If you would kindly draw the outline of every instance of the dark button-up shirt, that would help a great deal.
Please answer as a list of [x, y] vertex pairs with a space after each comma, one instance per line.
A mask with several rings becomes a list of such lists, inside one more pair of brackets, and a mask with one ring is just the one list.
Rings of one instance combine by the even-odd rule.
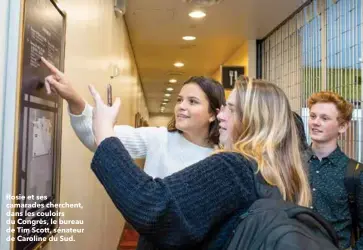
[[[339, 237], [340, 245], [343, 250], [350, 247], [351, 228], [352, 222], [349, 208], [347, 192], [345, 188], [344, 181], [345, 173], [349, 158], [338, 147], [327, 157], [325, 157], [320, 161], [310, 148], [307, 153], [307, 157], [309, 168], [309, 178], [312, 191], [313, 202], [312, 207], [313, 209], [327, 219], [334, 227]], [[356, 249], [359, 250], [363, 250], [363, 237], [358, 242]], [[363, 209], [360, 207], [359, 211], [360, 219], [360, 225], [362, 226]], [[359, 196], [359, 204], [363, 204], [363, 190]], [[361, 183], [363, 183], [363, 175], [361, 175]]]

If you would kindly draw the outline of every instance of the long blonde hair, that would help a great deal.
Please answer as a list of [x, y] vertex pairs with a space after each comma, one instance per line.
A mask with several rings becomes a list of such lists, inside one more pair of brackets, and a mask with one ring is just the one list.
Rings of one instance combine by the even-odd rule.
[[292, 111], [288, 100], [285, 94], [279, 87], [272, 83], [262, 80], [244, 80], [236, 81], [235, 93], [236, 91], [236, 116], [238, 122], [235, 122], [233, 151], [238, 152], [247, 157], [256, 161], [258, 165], [258, 170], [267, 182], [271, 185], [277, 186], [285, 200], [290, 201], [303, 206], [309, 206], [311, 202], [311, 193], [307, 175], [303, 165], [299, 145], [298, 135]]

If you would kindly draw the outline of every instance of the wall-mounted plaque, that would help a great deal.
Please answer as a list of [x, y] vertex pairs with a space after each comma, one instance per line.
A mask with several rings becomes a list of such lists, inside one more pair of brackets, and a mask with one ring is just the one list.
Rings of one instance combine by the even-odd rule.
[[[40, 61], [40, 57], [44, 57], [58, 68], [63, 71], [64, 65], [66, 20], [65, 13], [61, 11], [55, 2], [51, 0], [24, 0], [23, 33], [21, 55], [21, 67], [19, 106], [18, 148], [16, 176], [16, 195], [26, 197], [18, 202], [19, 206], [16, 210], [17, 214], [15, 228], [15, 250], [32, 249], [46, 243], [45, 239], [51, 235], [58, 224], [52, 222], [57, 220], [58, 209], [50, 205], [59, 203], [59, 186], [61, 151], [62, 100], [56, 95], [47, 95], [44, 85], [44, 78], [51, 73]], [[19, 226], [23, 229], [18, 230]]]
[[233, 89], [234, 87], [235, 82], [238, 78], [239, 76], [244, 74], [244, 67], [242, 66], [223, 66], [221, 67], [222, 73], [222, 82], [224, 89]]

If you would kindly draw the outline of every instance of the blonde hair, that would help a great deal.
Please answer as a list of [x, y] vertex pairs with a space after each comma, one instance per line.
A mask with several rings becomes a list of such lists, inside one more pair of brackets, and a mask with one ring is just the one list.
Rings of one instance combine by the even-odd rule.
[[258, 165], [258, 170], [269, 185], [277, 186], [285, 200], [290, 201], [303, 206], [309, 206], [311, 202], [311, 193], [308, 178], [303, 165], [301, 154], [299, 148], [299, 142], [297, 130], [292, 111], [288, 100], [285, 94], [279, 87], [272, 83], [262, 80], [249, 80], [244, 78], [236, 82], [235, 93], [236, 91], [236, 104], [235, 104], [237, 120], [234, 131], [233, 142], [233, 151], [240, 153], [248, 158], [256, 161]]

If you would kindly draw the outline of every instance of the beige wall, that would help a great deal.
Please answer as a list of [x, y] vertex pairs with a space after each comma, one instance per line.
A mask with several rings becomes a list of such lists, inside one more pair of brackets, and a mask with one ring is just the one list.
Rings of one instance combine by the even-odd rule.
[[[228, 66], [244, 66], [245, 68], [245, 75], [252, 77], [256, 77], [256, 41], [254, 40], [247, 40], [243, 42], [243, 43], [232, 56], [225, 61], [223, 65]], [[221, 81], [221, 71], [219, 68], [212, 76], [215, 80]], [[231, 91], [227, 90], [226, 89], [226, 96], [227, 98], [230, 92]]]
[[[113, 9], [114, 0], [60, 0], [61, 7], [67, 12], [67, 32], [65, 64], [65, 72], [71, 80], [75, 89], [81, 93], [87, 102], [93, 103], [86, 85], [93, 83], [102, 96], [106, 98], [106, 84], [109, 83], [110, 65], [115, 64], [120, 68], [120, 76], [112, 80], [113, 94], [122, 98], [122, 105], [118, 123], [134, 125], [134, 116], [136, 112], [140, 112], [142, 116], [148, 119], [148, 113], [139, 80], [125, 25], [123, 18], [116, 18]], [[66, 213], [65, 219], [84, 220], [84, 225], [74, 228], [84, 228], [84, 234], [75, 234], [75, 242], [50, 242], [45, 248], [51, 250], [75, 250], [84, 249], [91, 250], [116, 249], [123, 226], [124, 221], [90, 168], [90, 164], [93, 154], [80, 143], [72, 130], [65, 105], [64, 104], [62, 151], [61, 184], [60, 196], [61, 202], [75, 203], [82, 202], [84, 210], [71, 209], [62, 211]]]
[[156, 127], [160, 126], [166, 127], [172, 117], [171, 115], [166, 115], [150, 114], [149, 122], [149, 126]]
[[[228, 66], [244, 66], [245, 68], [245, 72], [246, 76], [248, 73], [248, 43], [249, 42], [245, 41], [243, 43], [233, 55], [225, 61], [223, 65]], [[219, 81], [221, 81], [221, 70], [219, 69], [211, 76], [215, 79]]]

